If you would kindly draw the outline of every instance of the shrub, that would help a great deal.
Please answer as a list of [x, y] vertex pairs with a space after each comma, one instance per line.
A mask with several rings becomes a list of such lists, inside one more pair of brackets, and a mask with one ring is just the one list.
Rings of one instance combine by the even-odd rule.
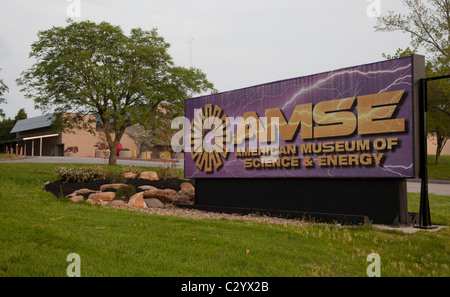
[[124, 185], [126, 186], [119, 187], [116, 192], [116, 196], [118, 198], [116, 199], [127, 200], [136, 193], [136, 190], [134, 186], [130, 185]]
[[110, 181], [112, 183], [124, 183], [126, 182], [126, 178], [123, 175], [121, 171], [116, 171], [110, 170], [106, 172], [105, 179]]
[[165, 180], [169, 178], [176, 178], [180, 179], [184, 177], [183, 176], [182, 172], [173, 168], [169, 167], [159, 167], [157, 170], [158, 177], [163, 180]]
[[57, 168], [56, 171], [59, 176], [61, 182], [84, 182], [88, 180], [93, 180], [102, 178], [104, 173], [103, 169], [99, 166], [79, 167], [75, 167], [72, 165], [68, 165], [70, 166], [65, 166]]
[[79, 150], [77, 146], [69, 146], [71, 147], [67, 147], [67, 149], [63, 152], [68, 153], [78, 153]]

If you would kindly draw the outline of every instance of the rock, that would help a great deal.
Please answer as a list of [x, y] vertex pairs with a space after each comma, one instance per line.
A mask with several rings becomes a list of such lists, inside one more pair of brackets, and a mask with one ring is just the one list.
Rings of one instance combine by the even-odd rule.
[[116, 190], [120, 187], [125, 186], [127, 185], [120, 183], [116, 183], [118, 184], [106, 184], [101, 186], [100, 188], [100, 192], [102, 192], [107, 189], [114, 189]]
[[87, 193], [92, 193], [97, 192], [86, 188], [82, 188], [84, 189], [80, 189], [74, 192], [74, 194], [78, 195], [89, 194]]
[[141, 192], [136, 194], [131, 197], [130, 198], [128, 205], [130, 207], [142, 209], [143, 208], [148, 208], [146, 203], [143, 197], [143, 192]]
[[110, 202], [108, 201], [106, 201], [100, 200], [100, 205], [104, 206], [108, 206]]
[[194, 187], [191, 183], [187, 182], [183, 182], [180, 186], [181, 190], [182, 190], [186, 188], [194, 188]]
[[86, 201], [86, 203], [93, 205], [97, 204], [96, 201], [92, 200], [94, 199], [88, 198]]
[[74, 192], [75, 193], [72, 193], [66, 196], [66, 198], [72, 198], [78, 195]]
[[192, 205], [193, 203], [193, 201], [189, 196], [178, 193], [173, 196], [173, 203], [174, 205], [183, 204]]
[[173, 194], [174, 196], [177, 192], [175, 190], [169, 189], [163, 189], [165, 190], [157, 189], [153, 189], [151, 190], [147, 190], [144, 192], [143, 193], [144, 198], [156, 198], [160, 200], [161, 202], [166, 203], [172, 203], [173, 199]]
[[189, 200], [193, 200], [195, 197], [195, 190], [192, 186], [192, 188], [188, 187], [184, 187], [186, 188], [182, 188], [178, 193], [178, 194], [189, 197]]
[[176, 206], [170, 203], [166, 203], [168, 204], [165, 204], [165, 209], [176, 209]]
[[164, 203], [162, 203], [159, 199], [155, 198], [147, 198], [145, 199], [144, 199], [146, 203], [149, 208], [164, 208]]
[[105, 201], [110, 201], [115, 200], [116, 196], [117, 195], [113, 192], [100, 192], [98, 193], [92, 194], [88, 197], [91, 199], [99, 203], [100, 203], [100, 200]]
[[122, 200], [114, 200], [110, 202], [109, 201], [109, 206], [114, 207], [118, 207], [126, 205], [124, 204], [126, 203]]
[[128, 179], [128, 178], [133, 179], [137, 177], [137, 174], [136, 174], [132, 172], [125, 172], [127, 173], [123, 173], [123, 176]]
[[70, 199], [71, 201], [75, 203], [84, 201], [84, 197], [80, 195], [78, 196], [74, 196], [71, 198]]
[[141, 173], [139, 177], [140, 179], [153, 180], [159, 180], [159, 178], [156, 172], [150, 171], [145, 171]]
[[151, 186], [147, 185], [143, 185], [145, 186], [141, 186], [137, 188], [140, 189], [144, 191], [149, 190], [155, 190], [158, 188]]

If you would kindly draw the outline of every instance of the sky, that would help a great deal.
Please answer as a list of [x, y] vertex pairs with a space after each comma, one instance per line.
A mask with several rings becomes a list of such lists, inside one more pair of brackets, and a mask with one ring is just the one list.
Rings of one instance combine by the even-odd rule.
[[7, 117], [14, 117], [20, 108], [24, 108], [29, 117], [41, 115], [41, 111], [35, 110], [32, 100], [25, 99], [15, 80], [36, 61], [29, 58], [31, 44], [37, 40], [37, 32], [56, 26], [65, 26], [67, 18], [71, 17], [75, 21], [89, 20], [96, 22], [106, 21], [119, 26], [128, 34], [132, 28], [152, 29], [157, 28], [159, 33], [171, 46], [169, 51], [176, 65], [201, 69], [219, 92], [228, 91], [275, 81], [309, 75], [383, 60], [382, 53], [394, 54], [397, 48], [406, 48], [410, 43], [410, 35], [400, 32], [375, 32], [376, 14], [385, 15], [390, 11], [408, 14], [401, 0], [318, 0], [312, 1], [292, 0], [82, 0], [2, 0], [0, 10], [0, 77], [9, 88], [9, 92], [4, 95], [8, 102], [0, 106], [5, 112]]

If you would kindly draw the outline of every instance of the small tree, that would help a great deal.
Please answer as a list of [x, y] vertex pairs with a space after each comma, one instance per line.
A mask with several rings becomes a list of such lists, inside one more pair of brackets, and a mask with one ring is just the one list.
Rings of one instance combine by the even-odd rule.
[[[36, 107], [47, 113], [53, 113], [58, 115], [54, 120], [62, 130], [82, 129], [94, 133], [93, 124], [98, 120], [111, 152], [108, 164], [116, 165], [117, 147], [127, 127], [139, 124], [146, 127], [158, 119], [158, 106], [165, 102], [171, 104], [171, 108], [180, 113], [184, 110], [184, 100], [191, 95], [211, 90], [213, 86], [200, 69], [179, 67], [175, 66], [168, 52], [169, 44], [165, 42], [163, 37], [159, 36], [156, 29], [145, 31], [139, 28], [131, 30], [129, 35], [124, 34], [121, 28], [104, 22], [98, 24], [88, 21], [76, 22], [69, 20], [67, 27], [55, 27], [38, 33], [38, 41], [32, 44], [31, 57], [36, 59], [36, 63], [17, 80], [18, 84], [23, 86], [26, 98], [33, 99]], [[85, 115], [95, 115], [87, 122]]]
[[77, 146], [70, 146], [69, 148], [68, 146], [64, 152], [67, 153], [78, 153], [78, 151], [79, 151]]
[[128, 127], [125, 133], [132, 138], [136, 145], [140, 153], [150, 149], [157, 144], [155, 136], [155, 132], [154, 129], [150, 128], [145, 129], [142, 125], [138, 124]]

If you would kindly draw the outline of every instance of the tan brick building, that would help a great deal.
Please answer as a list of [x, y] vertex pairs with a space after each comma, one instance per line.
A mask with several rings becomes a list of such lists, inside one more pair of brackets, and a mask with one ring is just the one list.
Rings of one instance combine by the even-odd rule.
[[[51, 126], [51, 121], [50, 117], [46, 115], [40, 116], [18, 121], [11, 131], [11, 133], [16, 133], [16, 138], [2, 143], [0, 149], [3, 152], [13, 149], [15, 153], [20, 153], [21, 149], [23, 155], [32, 156], [60, 156], [69, 155], [79, 157], [96, 157], [96, 151], [95, 144], [100, 141], [102, 133], [99, 129], [95, 129], [97, 134], [95, 135], [83, 130], [73, 130], [72, 133], [57, 131]], [[134, 156], [134, 151], [138, 157], [140, 153], [134, 141], [128, 135], [124, 134], [120, 143], [123, 148], [127, 148], [131, 154], [130, 156]], [[67, 148], [76, 146], [78, 149], [78, 153], [64, 153]]]

